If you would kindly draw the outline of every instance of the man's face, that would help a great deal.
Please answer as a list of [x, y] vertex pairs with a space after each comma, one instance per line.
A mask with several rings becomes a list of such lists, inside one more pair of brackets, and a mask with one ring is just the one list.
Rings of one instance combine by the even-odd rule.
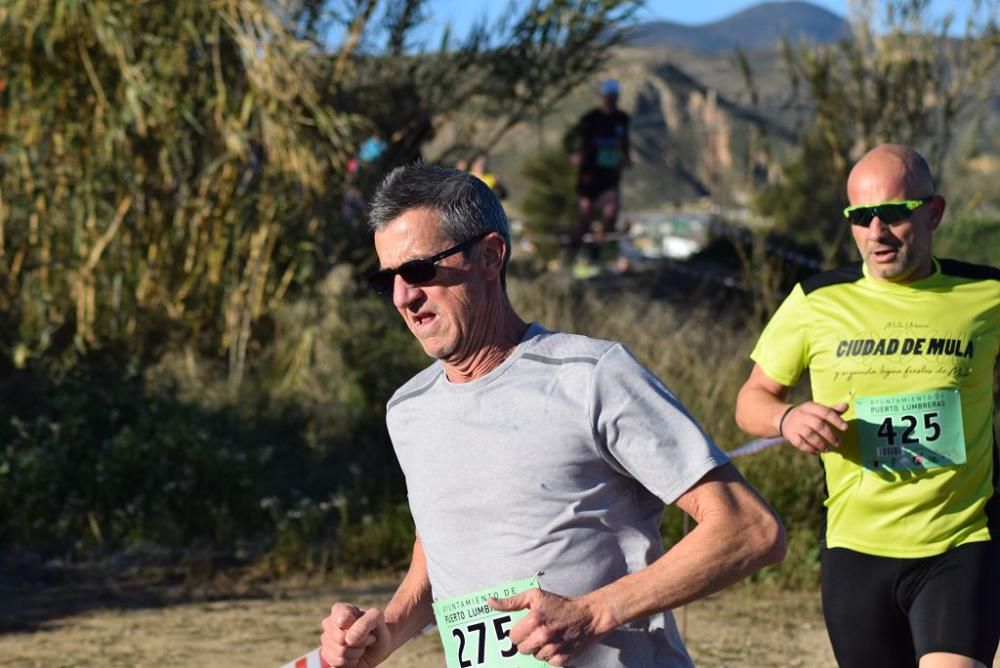
[[[928, 276], [932, 269], [932, 234], [940, 222], [943, 211], [943, 200], [935, 199], [913, 210], [908, 219], [889, 224], [884, 222], [876, 215], [866, 227], [851, 225], [852, 234], [871, 276], [877, 279], [894, 282], [908, 282]], [[908, 192], [899, 176], [869, 170], [852, 176], [848, 183], [848, 197], [852, 206], [861, 205], [874, 205], [885, 202], [918, 199], [929, 193]]]
[[[483, 301], [480, 296], [482, 283], [475, 261], [477, 250], [474, 245], [467, 260], [464, 253], [457, 253], [441, 260], [436, 264], [437, 273], [431, 281], [418, 285], [410, 285], [399, 276], [395, 276], [392, 294], [393, 302], [408, 327], [429, 356], [448, 362], [463, 358], [472, 342], [470, 334]], [[437, 213], [427, 209], [413, 209], [406, 212], [373, 236], [381, 268], [395, 268], [410, 260], [430, 257], [457, 244], [441, 232]]]

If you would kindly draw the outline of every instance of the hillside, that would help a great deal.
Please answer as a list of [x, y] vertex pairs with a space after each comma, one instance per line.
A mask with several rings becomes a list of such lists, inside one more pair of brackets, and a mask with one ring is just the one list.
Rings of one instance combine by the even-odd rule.
[[[578, 88], [547, 116], [516, 126], [491, 153], [491, 167], [507, 185], [511, 198], [505, 203], [515, 209], [527, 186], [520, 173], [525, 158], [543, 149], [561, 150], [564, 134], [582, 113], [599, 103], [595, 82], [610, 76], [622, 82], [620, 107], [632, 116], [633, 167], [623, 178], [625, 206], [631, 209], [651, 209], [708, 199], [721, 206], [746, 204], [763, 185], [775, 178], [781, 159], [792, 151], [802, 126], [813, 111], [794, 97], [786, 65], [778, 47], [748, 48], [778, 35], [779, 25], [794, 26], [800, 38], [810, 35], [821, 41], [832, 39], [848, 24], [825, 10], [803, 2], [763, 3], [708, 26], [683, 26], [689, 35], [746, 36], [743, 42], [758, 98], [752, 100], [731, 48], [718, 50], [677, 43], [621, 47], [593, 84]], [[957, 168], [951, 164], [951, 192], [957, 195], [959, 188], [983, 192], [992, 173], [987, 158], [1000, 154], [1000, 142], [995, 131], [1000, 127], [1000, 70], [991, 79], [991, 93], [974, 109], [977, 119], [963, 118], [955, 128], [953, 147], [984, 157]], [[442, 159], [450, 145], [475, 145], [476, 136], [490, 136], [488, 121], [471, 112], [444, 126], [427, 152], [428, 159]], [[707, 36], [699, 46], [711, 44]]]
[[794, 42], [804, 41], [821, 44], [834, 42], [848, 34], [849, 25], [843, 18], [823, 8], [810, 3], [795, 0], [788, 2], [766, 2], [758, 4], [718, 21], [699, 25], [687, 25], [664, 21], [647, 22], [636, 26], [629, 34], [629, 45], [639, 47], [674, 46], [707, 53], [717, 53], [738, 48], [753, 50], [771, 48], [784, 37]]
[[[721, 203], [745, 201], [749, 194], [745, 183], [766, 177], [765, 156], [753, 142], [766, 136], [772, 144], [789, 145], [794, 139], [795, 116], [787, 106], [788, 90], [779, 56], [774, 50], [752, 54], [760, 100], [756, 108], [750, 104], [745, 85], [733, 65], [731, 54], [694, 52], [679, 47], [621, 48], [604, 74], [622, 81], [621, 107], [632, 116], [633, 167], [624, 178], [624, 196], [629, 207], [657, 208], [667, 204], [710, 198]], [[492, 170], [501, 175], [512, 194], [509, 204], [516, 204], [525, 187], [519, 173], [525, 156], [542, 148], [561, 148], [564, 134], [581, 114], [599, 102], [596, 90], [584, 86], [569, 96], [553, 113], [533, 123], [516, 126], [491, 153]], [[430, 157], [455, 138], [445, 127], [428, 153]]]

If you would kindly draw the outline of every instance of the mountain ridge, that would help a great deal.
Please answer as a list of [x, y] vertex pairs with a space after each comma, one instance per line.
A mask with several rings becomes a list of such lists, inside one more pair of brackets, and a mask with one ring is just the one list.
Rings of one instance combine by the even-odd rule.
[[717, 21], [702, 24], [690, 25], [667, 21], [652, 21], [639, 24], [627, 31], [626, 44], [637, 47], [672, 46], [685, 48], [700, 52], [713, 53], [740, 48], [746, 50], [770, 49], [784, 37], [794, 42], [805, 41], [821, 44], [835, 42], [848, 34], [850, 25], [844, 18], [820, 6], [801, 0], [761, 2]]

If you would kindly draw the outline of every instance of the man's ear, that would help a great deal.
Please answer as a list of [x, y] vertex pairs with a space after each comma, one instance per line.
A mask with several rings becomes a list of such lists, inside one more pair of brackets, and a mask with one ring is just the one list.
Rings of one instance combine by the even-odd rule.
[[928, 221], [929, 227], [932, 231], [938, 228], [942, 221], [946, 206], [946, 202], [945, 198], [937, 194], [928, 204], [930, 211], [930, 215]]
[[500, 234], [493, 232], [483, 239], [481, 244], [480, 261], [480, 265], [486, 273], [488, 279], [498, 278], [502, 271], [507, 252], [505, 240]]

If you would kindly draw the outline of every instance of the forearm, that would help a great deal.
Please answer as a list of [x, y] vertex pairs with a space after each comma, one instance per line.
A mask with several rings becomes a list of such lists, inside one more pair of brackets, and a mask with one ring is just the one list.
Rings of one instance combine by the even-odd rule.
[[739, 427], [746, 433], [762, 437], [774, 437], [779, 436], [779, 425], [782, 417], [791, 404], [786, 400], [784, 392], [774, 393], [759, 386], [750, 387], [744, 386], [738, 394], [735, 419]]
[[712, 499], [712, 506], [687, 508], [699, 523], [691, 532], [647, 568], [628, 575], [584, 597], [595, 614], [602, 632], [661, 611], [672, 609], [722, 589], [766, 565], [780, 561], [784, 556], [786, 547], [783, 529], [779, 520], [749, 486], [731, 484], [734, 479], [743, 480], [730, 464], [708, 474], [714, 477], [714, 484], [723, 488], [721, 506], [719, 496]]
[[429, 624], [433, 622], [433, 614], [431, 588], [427, 574], [425, 557], [419, 539], [416, 539], [414, 547], [413, 556], [407, 574], [386, 607], [384, 612], [386, 623], [390, 630], [392, 642], [392, 650], [394, 651], [411, 639], [415, 637]]
[[620, 579], [588, 595], [589, 603], [597, 611], [603, 633], [637, 619], [678, 607], [718, 591], [769, 564], [781, 560], [784, 548], [775, 548], [773, 543], [778, 542], [775, 537], [754, 541], [752, 546], [734, 526], [716, 531], [705, 525], [699, 525], [667, 553], [647, 568]]

